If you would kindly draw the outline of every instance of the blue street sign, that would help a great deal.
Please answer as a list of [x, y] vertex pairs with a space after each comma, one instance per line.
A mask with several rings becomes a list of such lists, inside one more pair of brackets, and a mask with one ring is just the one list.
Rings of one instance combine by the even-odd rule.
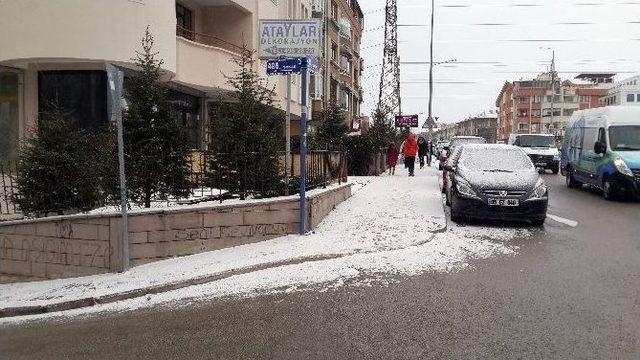
[[284, 59], [271, 59], [267, 61], [267, 75], [272, 76], [277, 75], [300, 74], [305, 63], [306, 67], [312, 72], [317, 71], [318, 63], [316, 58], [286, 58]]
[[271, 76], [275, 75], [279, 75], [296, 74], [300, 73], [302, 68], [303, 63], [301, 58], [295, 58], [293, 59], [276, 59], [268, 60], [267, 65], [267, 75]]

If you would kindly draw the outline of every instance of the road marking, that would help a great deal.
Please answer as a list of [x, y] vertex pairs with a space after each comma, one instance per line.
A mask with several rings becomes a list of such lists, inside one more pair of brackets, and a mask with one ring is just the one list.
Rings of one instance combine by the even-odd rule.
[[548, 214], [547, 217], [557, 222], [562, 223], [571, 227], [576, 227], [578, 226], [578, 222], [573, 220], [568, 219], [554, 215], [550, 214]]

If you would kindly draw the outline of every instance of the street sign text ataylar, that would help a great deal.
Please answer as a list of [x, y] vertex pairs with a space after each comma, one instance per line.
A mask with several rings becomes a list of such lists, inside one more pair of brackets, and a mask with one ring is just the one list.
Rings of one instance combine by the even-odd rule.
[[319, 19], [309, 19], [305, 20], [260, 20], [259, 25], [259, 57], [262, 59], [271, 59], [281, 57], [295, 58], [304, 57], [321, 57], [321, 23]]

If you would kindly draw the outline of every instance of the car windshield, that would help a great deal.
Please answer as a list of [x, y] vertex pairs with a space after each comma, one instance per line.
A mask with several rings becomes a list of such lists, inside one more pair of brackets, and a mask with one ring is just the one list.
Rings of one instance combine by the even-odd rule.
[[547, 148], [556, 146], [555, 142], [555, 138], [551, 136], [519, 136], [517, 144], [522, 147], [545, 147]]
[[611, 145], [611, 149], [619, 151], [640, 151], [640, 126], [615, 126], [609, 128], [609, 137]]
[[529, 170], [533, 169], [533, 165], [528, 156], [516, 148], [509, 149], [487, 148], [479, 149], [464, 149], [459, 161], [460, 165], [472, 171], [495, 172], [513, 172]]
[[481, 138], [458, 138], [460, 139], [456, 139], [452, 140], [451, 145], [452, 147], [469, 144], [482, 144], [486, 143], [486, 140]]

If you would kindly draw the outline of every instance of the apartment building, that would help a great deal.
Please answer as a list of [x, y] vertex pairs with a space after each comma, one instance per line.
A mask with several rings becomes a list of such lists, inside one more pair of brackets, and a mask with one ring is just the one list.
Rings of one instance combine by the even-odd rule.
[[441, 140], [449, 140], [455, 136], [476, 136], [483, 137], [489, 143], [495, 143], [497, 139], [498, 112], [492, 109], [473, 116], [471, 116], [464, 120], [451, 124], [442, 124], [434, 134], [434, 139]]
[[[107, 124], [107, 79], [105, 71], [107, 64], [113, 64], [125, 70], [125, 77], [135, 70], [132, 60], [148, 25], [155, 38], [155, 50], [163, 61], [162, 69], [171, 100], [175, 106], [177, 116], [187, 131], [190, 144], [193, 148], [203, 148], [207, 145], [208, 109], [214, 101], [223, 101], [232, 90], [224, 76], [233, 74], [236, 67], [232, 60], [241, 54], [243, 44], [250, 50], [256, 49], [258, 43], [257, 24], [259, 19], [307, 18], [311, 16], [311, 0], [116, 0], [102, 1], [68, 0], [45, 1], [39, 0], [21, 0], [17, 1], [0, 1], [0, 13], [3, 19], [0, 31], [11, 36], [0, 36], [0, 134], [0, 162], [15, 158], [18, 140], [36, 126], [39, 113], [49, 110], [54, 103], [62, 107], [81, 125], [88, 128]], [[273, 77], [268, 80], [275, 89], [277, 107], [285, 108], [286, 83], [283, 77]], [[300, 91], [293, 93], [292, 110], [294, 114], [300, 115]], [[265, 74], [263, 60], [260, 71]]]
[[557, 76], [550, 73], [544, 73], [531, 80], [523, 80], [511, 82], [507, 81], [503, 86], [496, 100], [495, 104], [499, 109], [497, 136], [498, 140], [506, 141], [511, 133], [551, 133], [561, 138], [570, 118], [574, 111], [599, 106], [601, 98], [607, 94], [607, 90], [611, 85], [611, 79], [615, 74], [594, 75], [590, 74], [580, 74], [577, 79], [589, 82], [577, 83], [567, 80], [562, 80]]
[[320, 72], [311, 78], [312, 113], [315, 121], [322, 120], [318, 118], [324, 109], [334, 104], [338, 105], [345, 109], [348, 115], [347, 121], [352, 124], [357, 124], [361, 114], [361, 106], [363, 99], [361, 84], [361, 78], [364, 64], [360, 54], [361, 41], [364, 24], [364, 15], [357, 0], [312, 0], [313, 17], [323, 19], [324, 27], [324, 59]]
[[599, 100], [602, 106], [617, 106], [621, 105], [628, 106], [640, 106], [640, 75], [637, 75], [623, 80], [617, 83], [610, 88], [607, 93], [606, 96]]
[[463, 136], [475, 136], [482, 137], [489, 143], [495, 143], [497, 139], [497, 119], [498, 113], [494, 110], [489, 110], [475, 116], [472, 116], [456, 124], [456, 135]]

